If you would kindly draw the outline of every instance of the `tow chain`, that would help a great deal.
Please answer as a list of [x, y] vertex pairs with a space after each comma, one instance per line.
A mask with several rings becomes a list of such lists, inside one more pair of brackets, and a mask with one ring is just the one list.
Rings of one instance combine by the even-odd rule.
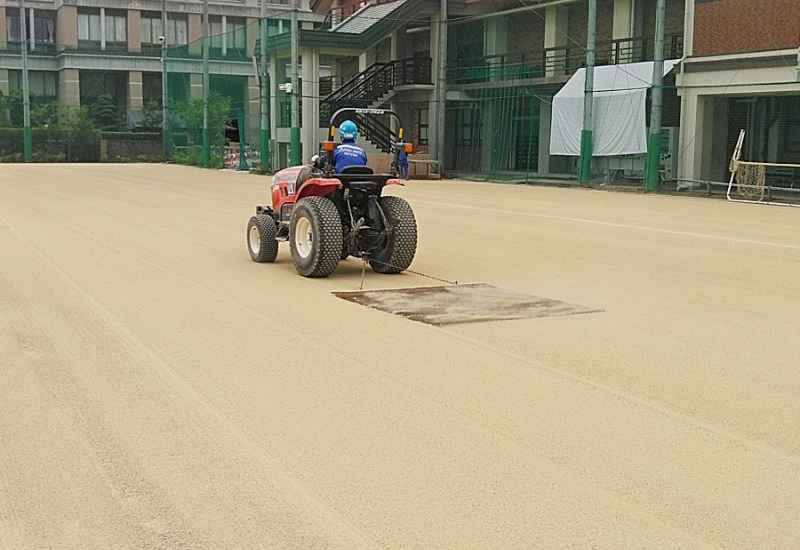
[[369, 258], [366, 256], [362, 256], [362, 269], [360, 290], [363, 290], [363, 284], [365, 275], [366, 265], [368, 261], [377, 263], [403, 271], [414, 274], [419, 276], [453, 285], [458, 285], [458, 281], [452, 281], [427, 274], [409, 269], [404, 270], [400, 267], [389, 263]]

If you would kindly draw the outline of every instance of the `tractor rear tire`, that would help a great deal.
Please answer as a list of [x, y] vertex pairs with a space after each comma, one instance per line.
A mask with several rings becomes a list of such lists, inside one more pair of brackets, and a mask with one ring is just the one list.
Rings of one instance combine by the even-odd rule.
[[250, 218], [247, 230], [247, 238], [248, 250], [253, 261], [261, 263], [266, 262], [274, 262], [278, 252], [278, 242], [276, 239], [277, 228], [274, 219], [268, 215], [261, 214]]
[[301, 199], [293, 209], [290, 225], [290, 234], [289, 238], [292, 257], [295, 267], [300, 274], [307, 277], [327, 277], [336, 269], [342, 253], [342, 225], [339, 213], [333, 202], [326, 197], [315, 196]]
[[380, 197], [380, 206], [393, 228], [387, 238], [384, 248], [370, 258], [370, 265], [374, 272], [388, 274], [400, 273], [409, 267], [415, 255], [417, 244], [417, 225], [413, 211], [406, 200], [400, 197], [390, 196]]

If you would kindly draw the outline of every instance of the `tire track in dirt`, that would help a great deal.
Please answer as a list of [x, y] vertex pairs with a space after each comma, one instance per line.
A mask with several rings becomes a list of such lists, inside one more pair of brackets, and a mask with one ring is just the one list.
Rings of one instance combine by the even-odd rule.
[[[378, 377], [395, 385], [416, 401], [434, 406], [465, 421], [482, 432], [494, 436], [498, 436], [515, 446], [542, 458], [572, 476], [577, 477], [601, 491], [607, 493], [647, 514], [654, 520], [689, 535], [693, 534], [686, 526], [670, 517], [659, 514], [648, 507], [642, 508], [643, 502], [610, 485], [588, 476], [578, 468], [562, 460], [554, 460], [551, 455], [541, 452], [529, 443], [491, 423], [477, 418], [458, 408], [438, 400], [433, 396], [417, 388], [392, 377], [347, 353], [334, 342], [325, 342], [297, 329], [284, 325], [284, 329], [292, 331], [297, 337], [302, 337], [332, 351], [349, 363], [351, 368], [368, 377]], [[125, 253], [139, 262], [184, 281], [201, 291], [212, 295], [225, 301], [234, 307], [256, 318], [260, 316], [260, 312], [244, 305], [225, 294], [205, 286], [181, 273], [158, 264], [141, 255], [133, 254], [103, 237], [81, 227], [65, 221], [73, 228], [108, 246]], [[573, 382], [578, 382], [594, 391], [619, 397], [624, 397], [619, 391], [590, 383], [584, 385], [581, 380], [567, 376]], [[470, 345], [486, 349], [483, 343], [474, 341], [460, 337], [457, 333], [437, 327], [436, 329], [450, 337], [464, 341]], [[643, 400], [623, 398], [636, 406], [656, 411], [657, 405], [653, 406]], [[680, 423], [702, 428], [701, 421], [693, 422], [688, 417]], [[519, 361], [517, 369], [522, 372], [531, 365], [526, 361]], [[549, 373], [562, 374], [556, 369], [544, 367]], [[680, 412], [668, 416], [674, 420], [680, 418]], [[162, 232], [167, 231], [163, 227], [147, 224]], [[705, 539], [704, 544], [714, 547]], [[183, 233], [174, 234], [183, 237]], [[717, 437], [721, 434], [714, 432]]]
[[[376, 548], [371, 538], [325, 503], [279, 464], [247, 434], [215, 406], [208, 397], [200, 393], [176, 372], [169, 363], [142, 340], [114, 314], [75, 281], [12, 225], [7, 219], [9, 226], [27, 246], [39, 256], [46, 267], [61, 279], [88, 304], [125, 344], [131, 352], [146, 360], [141, 364], [150, 366], [153, 372], [179, 391], [185, 401], [199, 412], [212, 418], [226, 429], [228, 433], [253, 454], [260, 457], [268, 467], [268, 476], [281, 489], [283, 494], [301, 504], [304, 509], [311, 511], [327, 525], [335, 527], [335, 533], [347, 540], [346, 548]], [[117, 460], [99, 460], [113, 480], [127, 475], [127, 469]], [[164, 525], [165, 521], [157, 516], [142, 519], [141, 525]], [[130, 494], [137, 495], [147, 494], [147, 491], [128, 485], [127, 489]], [[100, 240], [105, 240], [77, 226], [70, 224], [73, 228]], [[103, 448], [107, 441], [94, 441], [92, 448]], [[34, 209], [47, 210], [19, 198]], [[164, 528], [158, 528], [157, 537], [164, 538]], [[126, 253], [109, 240], [104, 242]], [[138, 506], [143, 511], [149, 506]]]

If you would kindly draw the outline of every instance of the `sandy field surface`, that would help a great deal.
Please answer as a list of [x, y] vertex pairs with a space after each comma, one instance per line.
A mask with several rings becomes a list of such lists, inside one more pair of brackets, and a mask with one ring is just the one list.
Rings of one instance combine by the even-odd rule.
[[[0, 550], [283, 549], [798, 550], [800, 537], [800, 209], [744, 205], [709, 199], [447, 181], [416, 181], [390, 192], [408, 198], [418, 218], [420, 242], [412, 270], [459, 283], [480, 283], [603, 311], [581, 315], [433, 326], [343, 300], [331, 293], [359, 290], [362, 263], [349, 258], [326, 280], [299, 277], [284, 242], [275, 265], [252, 263], [246, 250], [244, 229], [257, 204], [268, 203], [268, 178], [248, 174], [156, 165], [1, 165], [0, 170]], [[417, 274], [379, 275], [366, 270], [365, 290], [445, 285]]]

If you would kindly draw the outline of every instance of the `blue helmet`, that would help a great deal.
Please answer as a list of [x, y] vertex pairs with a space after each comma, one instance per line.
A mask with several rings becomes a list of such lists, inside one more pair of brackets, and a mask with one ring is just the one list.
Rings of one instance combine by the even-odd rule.
[[339, 135], [340, 139], [345, 140], [355, 140], [357, 136], [358, 132], [356, 124], [350, 120], [345, 120], [340, 126], [338, 130]]

